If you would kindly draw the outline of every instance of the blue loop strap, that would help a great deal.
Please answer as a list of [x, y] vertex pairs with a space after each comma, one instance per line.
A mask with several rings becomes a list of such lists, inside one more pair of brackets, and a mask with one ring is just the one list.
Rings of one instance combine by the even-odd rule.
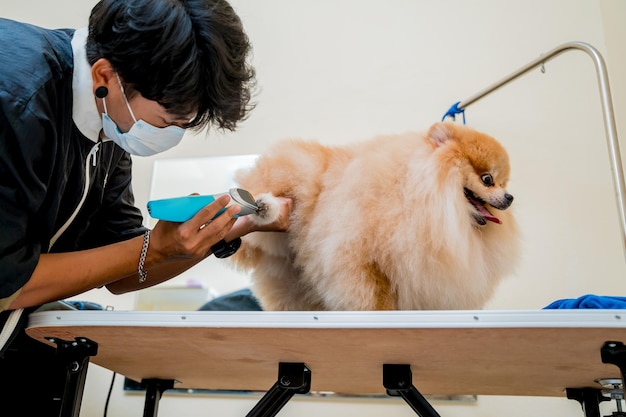
[[442, 122], [443, 120], [444, 122], [447, 117], [451, 117], [454, 121], [455, 119], [457, 114], [462, 114], [463, 118], [463, 124], [466, 124], [465, 115], [465, 110], [463, 109], [459, 109], [458, 105], [460, 104], [460, 100], [459, 102], [454, 103], [444, 115], [442, 118]]

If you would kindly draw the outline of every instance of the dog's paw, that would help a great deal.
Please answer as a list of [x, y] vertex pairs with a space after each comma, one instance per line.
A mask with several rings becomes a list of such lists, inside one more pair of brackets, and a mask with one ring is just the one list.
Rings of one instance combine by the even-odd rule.
[[268, 225], [274, 223], [278, 218], [280, 214], [280, 203], [278, 199], [270, 193], [266, 193], [257, 195], [256, 203], [259, 209], [256, 213], [250, 215], [254, 223], [260, 226]]

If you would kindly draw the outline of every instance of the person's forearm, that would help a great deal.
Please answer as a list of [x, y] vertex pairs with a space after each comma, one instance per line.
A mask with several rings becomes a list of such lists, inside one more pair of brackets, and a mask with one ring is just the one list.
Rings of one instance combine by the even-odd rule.
[[162, 262], [157, 265], [146, 267], [147, 275], [145, 282], [140, 283], [137, 268], [129, 276], [107, 284], [106, 288], [114, 294], [120, 294], [152, 286], [168, 280], [180, 274], [200, 262], [205, 258], [192, 259], [182, 258], [179, 260], [171, 260]]
[[94, 288], [103, 286], [115, 280], [132, 274], [137, 268], [137, 263], [143, 240], [141, 236], [129, 240], [98, 248], [76, 252], [52, 254], [42, 254], [32, 276], [22, 289], [20, 294], [9, 307], [16, 308], [33, 306], [73, 296]]
[[119, 294], [155, 285], [179, 274], [200, 260], [182, 258], [178, 261], [163, 261], [156, 252], [148, 250], [145, 265], [148, 276], [144, 283], [139, 283], [137, 268], [144, 237], [140, 236], [129, 240], [98, 248], [76, 252], [53, 254], [42, 254], [30, 279], [22, 289], [19, 295], [10, 305], [11, 309], [34, 306], [74, 296], [95, 288], [105, 286], [113, 293]]
[[121, 242], [98, 248], [70, 253], [42, 254], [30, 279], [22, 288], [19, 294], [10, 305], [11, 309], [34, 306], [75, 296], [91, 289], [105, 286], [110, 291], [116, 295], [156, 285], [178, 275], [212, 254], [210, 247], [215, 244], [222, 238], [228, 242], [254, 231], [264, 230], [271, 231], [284, 231], [288, 228], [291, 209], [291, 199], [279, 198], [279, 215], [274, 223], [259, 227], [246, 216], [240, 217], [235, 221], [234, 217], [238, 212], [238, 207], [232, 206], [216, 218], [215, 216], [228, 202], [228, 197], [224, 196], [202, 210], [186, 223], [159, 222], [152, 231], [143, 268], [148, 273], [145, 282], [140, 282], [138, 270], [140, 256], [144, 242], [144, 235]]

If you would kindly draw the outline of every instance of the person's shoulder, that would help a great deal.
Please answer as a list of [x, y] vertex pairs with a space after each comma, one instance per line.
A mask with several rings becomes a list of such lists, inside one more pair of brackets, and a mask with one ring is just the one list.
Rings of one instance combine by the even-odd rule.
[[[58, 44], [66, 44], [70, 42], [74, 31], [74, 28], [69, 28], [51, 29], [20, 21], [0, 17], [0, 32], [4, 38], [11, 39], [21, 43], [28, 41], [38, 40], [42, 42], [52, 42], [53, 45]], [[4, 42], [3, 48], [12, 46]]]
[[28, 97], [36, 91], [43, 89], [45, 84], [52, 80], [58, 80], [69, 77], [70, 82], [73, 69], [73, 53], [71, 43], [73, 29], [49, 29], [9, 19], [0, 18], [0, 38], [2, 42], [0, 46], [0, 62], [2, 62], [2, 77], [0, 77], [0, 98], [5, 97], [5, 91], [14, 103], [15, 97]]
[[63, 70], [67, 65], [71, 66], [73, 59], [71, 41], [74, 31], [73, 29], [50, 29], [37, 26], [31, 24], [8, 19], [0, 18], [0, 37], [3, 41], [0, 45], [0, 61], [4, 63], [3, 72], [13, 66], [22, 66], [29, 69], [33, 72], [40, 69], [41, 64], [46, 63], [54, 69]]

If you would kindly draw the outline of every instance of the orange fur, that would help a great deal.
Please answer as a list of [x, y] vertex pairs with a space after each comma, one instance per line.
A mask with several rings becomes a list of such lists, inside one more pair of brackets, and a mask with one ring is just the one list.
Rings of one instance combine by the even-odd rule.
[[[500, 279], [513, 271], [518, 255], [517, 227], [510, 209], [505, 210], [513, 199], [505, 190], [509, 177], [509, 162], [507, 152], [494, 138], [466, 127], [451, 123], [437, 123], [425, 134], [412, 133], [380, 137], [358, 144], [342, 147], [328, 147], [315, 142], [296, 140], [282, 141], [259, 158], [256, 165], [239, 179], [240, 186], [255, 195], [266, 193], [294, 198], [294, 208], [288, 233], [260, 232], [245, 236], [240, 251], [230, 258], [236, 267], [251, 272], [254, 291], [265, 310], [480, 309], [491, 296]], [[486, 221], [464, 195], [465, 187], [487, 203], [486, 208], [501, 220], [502, 224]], [[481, 177], [490, 173], [493, 184], [487, 187]]]

